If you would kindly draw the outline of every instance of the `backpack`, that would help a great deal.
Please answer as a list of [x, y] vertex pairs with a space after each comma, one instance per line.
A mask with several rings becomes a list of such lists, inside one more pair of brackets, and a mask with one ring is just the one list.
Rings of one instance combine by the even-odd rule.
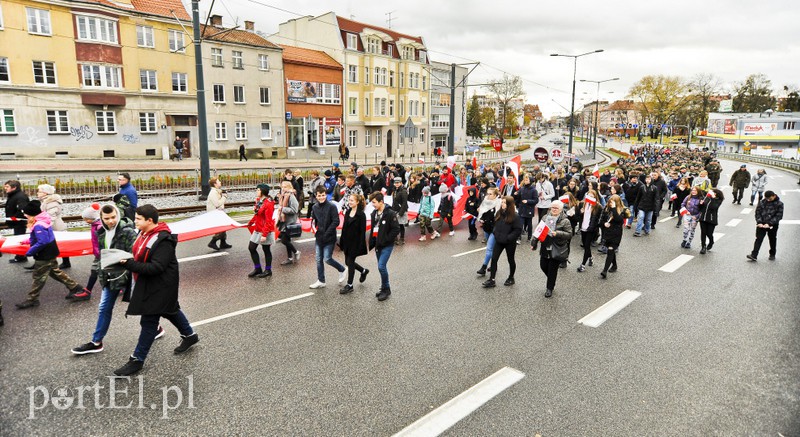
[[121, 212], [124, 218], [128, 218], [133, 223], [135, 219], [135, 210], [132, 206], [128, 197], [124, 194], [118, 193], [113, 198], [114, 203]]

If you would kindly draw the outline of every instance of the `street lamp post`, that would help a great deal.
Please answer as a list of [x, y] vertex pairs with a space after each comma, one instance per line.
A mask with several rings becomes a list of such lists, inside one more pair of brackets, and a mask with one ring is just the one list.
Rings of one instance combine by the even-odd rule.
[[599, 92], [601, 83], [619, 80], [619, 77], [609, 79], [597, 81], [593, 80], [586, 80], [582, 79], [581, 82], [589, 82], [597, 84], [597, 89], [595, 103], [595, 118], [594, 131], [593, 133], [594, 137], [592, 150], [593, 156], [593, 160], [596, 159], [596, 144], [597, 136], [599, 121]]
[[595, 53], [599, 53], [605, 51], [601, 49], [576, 55], [569, 55], [554, 53], [549, 56], [556, 57], [568, 57], [573, 58], [574, 62], [572, 92], [571, 102], [570, 123], [568, 153], [572, 156], [573, 144], [574, 122], [574, 113], [576, 82], [577, 58]]

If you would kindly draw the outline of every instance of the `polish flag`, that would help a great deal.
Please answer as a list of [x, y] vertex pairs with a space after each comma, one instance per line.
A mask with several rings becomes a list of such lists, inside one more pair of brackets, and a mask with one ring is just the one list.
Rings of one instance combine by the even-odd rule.
[[684, 207], [682, 207], [679, 212], [681, 216], [684, 216], [688, 214], [690, 212]]
[[541, 221], [535, 229], [532, 235], [539, 241], [544, 242], [548, 235], [550, 230], [548, 226], [546, 225], [544, 221]]
[[421, 156], [418, 158], [418, 162], [421, 164], [425, 164], [425, 160], [423, 156]]
[[595, 164], [592, 174], [596, 177], [599, 178], [600, 176], [599, 168], [598, 164]]
[[472, 161], [472, 166], [473, 170], [477, 170], [478, 168], [477, 164], [477, 160], [475, 156], [473, 156]]
[[519, 174], [521, 166], [521, 155], [517, 155], [509, 160], [505, 165], [506, 168], [510, 169], [512, 174], [514, 175], [515, 181], [515, 188], [517, 187], [519, 178]]
[[597, 200], [593, 197], [590, 195], [586, 195], [584, 199], [584, 202], [589, 204], [591, 205], [595, 205], [597, 204]]
[[448, 156], [447, 159], [447, 167], [452, 171], [456, 164], [456, 157], [454, 156]]
[[677, 194], [674, 194], [674, 193], [670, 196], [670, 200], [671, 200], [675, 201], [673, 200], [677, 199]]
[[457, 226], [463, 218], [467, 199], [469, 198], [468, 193], [470, 189], [478, 189], [473, 185], [466, 187], [458, 187], [462, 188], [460, 196], [458, 193], [453, 194], [457, 197], [454, 208], [452, 220], [453, 220], [453, 226]]
[[559, 199], [562, 203], [567, 204], [568, 204], [570, 200], [568, 195], [566, 194], [561, 196], [560, 195]]

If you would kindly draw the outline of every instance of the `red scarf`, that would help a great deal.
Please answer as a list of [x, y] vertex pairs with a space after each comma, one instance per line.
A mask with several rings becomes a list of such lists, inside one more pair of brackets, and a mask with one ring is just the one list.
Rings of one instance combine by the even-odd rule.
[[163, 222], [156, 225], [152, 230], [146, 233], [140, 233], [133, 245], [132, 252], [134, 256], [134, 260], [138, 262], [145, 262], [149, 251], [145, 250], [151, 240], [156, 237], [162, 231], [171, 232], [167, 224]]

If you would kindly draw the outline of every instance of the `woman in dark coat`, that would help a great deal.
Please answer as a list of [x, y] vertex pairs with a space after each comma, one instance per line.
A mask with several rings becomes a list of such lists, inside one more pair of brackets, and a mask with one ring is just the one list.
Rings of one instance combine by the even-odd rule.
[[538, 194], [535, 188], [532, 184], [529, 173], [523, 176], [522, 184], [519, 190], [519, 199], [518, 212], [523, 224], [523, 233], [527, 232], [527, 241], [530, 242], [533, 230], [532, 224], [532, 220], [536, 211], [536, 205], [538, 202]]
[[363, 283], [366, 279], [369, 271], [356, 262], [356, 258], [368, 253], [365, 235], [366, 231], [366, 216], [364, 212], [365, 200], [361, 194], [350, 194], [348, 201], [349, 207], [349, 212], [345, 215], [339, 245], [345, 256], [345, 264], [347, 268], [348, 275], [347, 284], [340, 290], [340, 294], [346, 294], [354, 291], [353, 284], [355, 271], [360, 272], [359, 282]]
[[[580, 215], [581, 219], [580, 229], [581, 233], [581, 239], [584, 252], [581, 265], [577, 269], [578, 272], [584, 272], [587, 265], [590, 266], [593, 264], [591, 248], [591, 244], [595, 241], [599, 230], [598, 224], [602, 209], [597, 193], [593, 190], [589, 190], [583, 200], [579, 204], [577, 210]], [[591, 204], [586, 200], [591, 197], [595, 199], [595, 203]]]
[[623, 232], [623, 228], [626, 217], [624, 217], [625, 208], [621, 198], [617, 195], [612, 195], [609, 199], [605, 208], [601, 226], [603, 238], [607, 247], [607, 255], [604, 268], [600, 275], [604, 280], [609, 272], [617, 272], [617, 267], [616, 252], [621, 241]]
[[546, 237], [542, 244], [542, 248], [540, 252], [540, 267], [547, 277], [545, 298], [551, 297], [553, 293], [560, 265], [564, 260], [554, 258], [553, 253], [554, 244], [562, 247], [566, 246], [566, 256], [568, 259], [569, 253], [569, 246], [572, 235], [572, 230], [571, 225], [564, 211], [564, 205], [561, 201], [551, 202], [547, 215], [542, 218], [549, 230]]
[[497, 263], [502, 252], [506, 251], [509, 268], [509, 275], [503, 285], [507, 286], [515, 284], [514, 276], [516, 268], [515, 255], [517, 240], [521, 235], [522, 231], [522, 221], [515, 211], [515, 204], [512, 196], [507, 196], [501, 199], [500, 208], [495, 218], [495, 225], [493, 230], [494, 240], [494, 247], [491, 261], [490, 274], [490, 278], [482, 284], [484, 288], [491, 288], [495, 287], [495, 278], [497, 270]]
[[[713, 233], [718, 223], [718, 211], [720, 206], [724, 200], [724, 194], [718, 189], [714, 187], [700, 203], [699, 225], [701, 230], [701, 249], [700, 254], [704, 254], [711, 249], [714, 243]], [[706, 242], [708, 238], [708, 245]]]

